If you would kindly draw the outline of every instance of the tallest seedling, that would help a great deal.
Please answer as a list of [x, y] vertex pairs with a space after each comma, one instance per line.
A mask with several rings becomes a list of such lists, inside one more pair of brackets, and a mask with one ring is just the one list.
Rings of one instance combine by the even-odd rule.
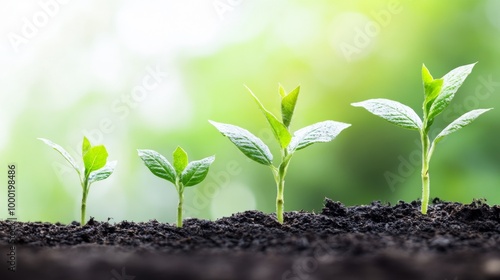
[[419, 131], [422, 145], [422, 195], [421, 212], [426, 215], [427, 211], [430, 190], [429, 167], [430, 160], [435, 148], [436, 144], [449, 134], [456, 131], [469, 124], [479, 116], [490, 109], [480, 109], [469, 111], [458, 118], [446, 127], [430, 142], [429, 131], [436, 116], [440, 114], [450, 103], [458, 89], [470, 73], [475, 64], [469, 64], [457, 68], [446, 74], [443, 78], [437, 79], [433, 78], [427, 68], [423, 64], [422, 71], [422, 77], [424, 89], [423, 116], [423, 120], [409, 107], [398, 102], [385, 99], [372, 99], [357, 103], [351, 105], [364, 108], [373, 114], [383, 118], [393, 124], [404, 128]]
[[278, 222], [283, 223], [284, 200], [284, 189], [285, 177], [289, 163], [294, 152], [304, 148], [314, 143], [323, 142], [328, 142], [334, 139], [341, 131], [350, 126], [349, 124], [331, 121], [324, 121], [308, 126], [297, 131], [292, 135], [289, 130], [289, 128], [299, 93], [300, 87], [295, 88], [294, 90], [287, 94], [281, 85], [278, 90], [281, 97], [281, 111], [282, 119], [281, 121], [265, 108], [256, 96], [247, 88], [251, 96], [255, 101], [264, 115], [270, 125], [274, 135], [279, 143], [281, 154], [281, 162], [278, 167], [272, 165], [273, 156], [267, 146], [258, 138], [245, 129], [232, 125], [219, 123], [210, 121], [224, 136], [228, 137], [231, 142], [236, 145], [239, 150], [249, 158], [259, 163], [270, 167], [274, 176], [277, 187], [276, 209]]

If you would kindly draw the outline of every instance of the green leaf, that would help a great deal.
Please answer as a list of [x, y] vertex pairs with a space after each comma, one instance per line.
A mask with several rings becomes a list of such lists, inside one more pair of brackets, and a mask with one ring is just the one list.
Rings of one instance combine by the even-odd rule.
[[432, 82], [434, 79], [425, 65], [426, 64], [422, 64], [422, 79], [425, 85], [426, 84]]
[[286, 126], [277, 119], [272, 113], [265, 109], [265, 108], [259, 100], [254, 94], [248, 87], [246, 87], [265, 116], [269, 123], [272, 129], [273, 133], [278, 141], [280, 145], [283, 149], [287, 147], [290, 142], [291, 138], [291, 135]]
[[51, 147], [62, 155], [70, 164], [76, 171], [79, 175], [80, 173], [80, 169], [77, 163], [67, 151], [59, 145], [54, 143], [51, 141], [47, 139], [41, 138], [37, 138], [46, 144]]
[[147, 168], [155, 175], [161, 178], [169, 181], [175, 184], [176, 178], [176, 172], [172, 166], [164, 156], [155, 151], [151, 150], [138, 150], [138, 155], [143, 161]]
[[84, 136], [83, 138], [82, 149], [82, 156], [86, 154], [91, 147], [90, 141]]
[[173, 153], [173, 163], [175, 170], [177, 174], [181, 174], [188, 164], [188, 156], [186, 152], [180, 147], [178, 146], [174, 152]]
[[471, 64], [458, 67], [452, 70], [443, 77], [443, 83], [441, 91], [432, 104], [429, 110], [428, 119], [432, 120], [446, 108], [454, 97], [454, 95], [463, 83], [464, 81], [471, 72], [475, 64]]
[[435, 143], [437, 143], [443, 139], [446, 136], [466, 126], [476, 119], [477, 117], [486, 112], [492, 109], [493, 108], [488, 108], [490, 109], [478, 109], [470, 111], [464, 114], [458, 118], [450, 124], [439, 133], [434, 140]]
[[422, 78], [424, 89], [424, 101], [423, 105], [424, 117], [427, 121], [427, 126], [431, 126], [429, 125], [433, 123], [433, 119], [430, 120], [427, 118], [430, 108], [434, 101], [441, 91], [443, 83], [443, 79], [434, 79], [423, 63], [422, 68]]
[[[300, 86], [298, 86], [292, 91], [284, 96], [282, 94], [281, 107], [283, 123], [287, 129], [290, 125], [291, 121], [294, 111], [298, 97], [300, 89]], [[281, 90], [282, 88], [280, 85], [280, 93], [281, 95]]]
[[108, 162], [104, 167], [98, 170], [91, 172], [88, 179], [89, 184], [106, 179], [107, 178], [112, 174], [116, 166], [117, 162], [118, 161], [111, 161], [113, 162]]
[[234, 125], [219, 123], [213, 121], [209, 121], [216, 129], [230, 140], [239, 150], [249, 158], [259, 163], [266, 165], [271, 165], [273, 157], [268, 147], [258, 138], [247, 130]]
[[[435, 100], [439, 94], [441, 92], [443, 83], [443, 79], [436, 79], [429, 83], [424, 83], [424, 92], [425, 96], [423, 108], [425, 117], [426, 116], [430, 115], [429, 114], [430, 109]], [[430, 119], [427, 117], [428, 123], [430, 124], [432, 123], [434, 119]]]
[[281, 86], [283, 85], [279, 84], [279, 93], [281, 97], [282, 98], [283, 98], [287, 95], [285, 89]]
[[386, 99], [372, 99], [356, 103], [352, 103], [351, 105], [357, 107], [362, 107], [364, 108], [373, 114], [378, 116], [393, 124], [397, 125], [404, 128], [415, 130], [420, 130], [422, 127], [422, 122], [414, 110], [407, 106], [398, 102]]
[[103, 145], [100, 145], [92, 147], [83, 156], [83, 160], [85, 168], [85, 176], [88, 177], [91, 172], [99, 169], [105, 166], [107, 160], [108, 154], [106, 149]]
[[294, 151], [302, 149], [312, 144], [322, 142], [328, 142], [332, 140], [343, 130], [350, 126], [350, 124], [340, 122], [330, 121], [329, 120], [321, 122], [302, 128], [295, 132], [291, 142], [288, 148], [288, 153], [293, 153]]
[[215, 156], [211, 156], [201, 160], [195, 161], [190, 162], [181, 174], [180, 179], [184, 186], [189, 187], [187, 186], [192, 186], [198, 184], [203, 181], [209, 172], [209, 168], [215, 159]]

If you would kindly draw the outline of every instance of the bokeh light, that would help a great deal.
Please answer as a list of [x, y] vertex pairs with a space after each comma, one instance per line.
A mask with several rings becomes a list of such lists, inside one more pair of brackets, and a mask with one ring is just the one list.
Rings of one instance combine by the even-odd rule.
[[[442, 128], [469, 109], [495, 107], [469, 127], [455, 134], [438, 146], [431, 163], [431, 197], [468, 203], [474, 198], [487, 198], [489, 203], [500, 204], [500, 152], [498, 123], [500, 111], [500, 26], [498, 1], [353, 1], [349, 2], [315, 1], [237, 1], [233, 0], [187, 1], [134, 0], [81, 2], [57, 0], [27, 1], [4, 0], [0, 13], [0, 127], [0, 158], [4, 169], [10, 162], [18, 165], [18, 219], [26, 221], [70, 222], [79, 218], [81, 191], [77, 177], [60, 156], [35, 138], [48, 138], [68, 149], [73, 156], [79, 157], [81, 141], [84, 134], [95, 144], [106, 144], [111, 159], [118, 161], [117, 169], [109, 179], [92, 185], [88, 201], [88, 215], [100, 219], [174, 222], [178, 197], [172, 185], [153, 176], [137, 156], [136, 149], [155, 149], [169, 158], [176, 146], [181, 145], [193, 159], [217, 155], [206, 182], [185, 191], [188, 217], [214, 219], [239, 211], [255, 209], [270, 213], [275, 211], [275, 185], [269, 168], [249, 161], [207, 122], [211, 120], [239, 125], [262, 137], [278, 158], [276, 145], [265, 120], [243, 87], [249, 86], [273, 113], [279, 114], [278, 83], [290, 90], [300, 84], [301, 92], [291, 128], [295, 130], [315, 122], [329, 119], [353, 124], [331, 143], [317, 144], [297, 153], [292, 160], [286, 181], [285, 210], [320, 211], [325, 196], [348, 204], [367, 204], [374, 200], [392, 202], [417, 199], [421, 196], [420, 163], [413, 157], [419, 150], [417, 133], [395, 127], [349, 104], [371, 98], [389, 98], [405, 103], [420, 113], [423, 94], [420, 70], [423, 62], [437, 78], [458, 66], [479, 61], [445, 113], [439, 117], [434, 126]], [[7, 217], [6, 209], [0, 209], [1, 217]]]

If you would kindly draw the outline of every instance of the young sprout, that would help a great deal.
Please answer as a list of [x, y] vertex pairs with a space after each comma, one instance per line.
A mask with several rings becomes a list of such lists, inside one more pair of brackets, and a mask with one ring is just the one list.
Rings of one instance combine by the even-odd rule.
[[284, 89], [280, 84], [279, 91], [281, 98], [281, 111], [282, 119], [281, 121], [265, 108], [259, 100], [249, 88], [247, 88], [251, 96], [257, 104], [267, 120], [280, 147], [281, 155], [281, 162], [277, 167], [272, 164], [273, 158], [269, 148], [263, 142], [263, 141], [248, 131], [238, 126], [209, 121], [221, 134], [225, 136], [245, 155], [249, 158], [259, 163], [270, 167], [274, 177], [277, 187], [276, 210], [278, 223], [283, 223], [285, 175], [292, 156], [295, 152], [315, 143], [322, 142], [328, 142], [334, 139], [341, 131], [350, 126], [350, 124], [332, 121], [328, 120], [314, 124], [298, 130], [292, 135], [289, 128], [299, 94], [300, 86], [299, 86], [287, 94]]
[[81, 206], [81, 221], [80, 225], [83, 226], [85, 222], [86, 202], [89, 190], [92, 183], [106, 179], [112, 174], [116, 166], [116, 161], [107, 162], [108, 154], [106, 148], [102, 145], [92, 146], [87, 138], [84, 136], [82, 147], [82, 156], [84, 167], [82, 170], [69, 153], [60, 146], [44, 138], [37, 138], [60, 153], [70, 164], [75, 170], [79, 176], [83, 192]]
[[144, 162], [147, 167], [153, 174], [174, 184], [179, 196], [177, 215], [177, 226], [182, 228], [183, 222], [182, 218], [183, 204], [183, 198], [184, 188], [187, 187], [193, 186], [202, 182], [208, 174], [210, 165], [215, 161], [215, 156], [211, 156], [197, 161], [188, 162], [188, 155], [181, 147], [177, 147], [173, 154], [173, 165], [163, 156], [157, 152], [152, 150], [138, 150], [138, 155]]
[[424, 89], [423, 116], [423, 121], [410, 107], [395, 101], [384, 99], [373, 99], [351, 104], [356, 107], [362, 107], [373, 114], [383, 118], [393, 124], [405, 128], [418, 131], [420, 135], [422, 147], [422, 198], [421, 209], [422, 215], [427, 213], [430, 188], [429, 169], [430, 160], [435, 148], [436, 144], [449, 134], [456, 131], [469, 124], [479, 116], [490, 109], [478, 109], [467, 112], [455, 120], [445, 128], [431, 141], [429, 135], [430, 128], [436, 117], [449, 105], [455, 94], [466, 78], [471, 72], [475, 63], [458, 67], [448, 73], [443, 77], [439, 79], [434, 79], [426, 67], [422, 65], [422, 77]]

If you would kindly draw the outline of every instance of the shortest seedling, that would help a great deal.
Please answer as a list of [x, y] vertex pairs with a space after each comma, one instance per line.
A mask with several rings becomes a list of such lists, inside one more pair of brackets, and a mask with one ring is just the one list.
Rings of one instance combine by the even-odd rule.
[[106, 148], [102, 145], [92, 146], [87, 138], [84, 136], [82, 147], [82, 157], [84, 165], [83, 171], [69, 153], [60, 146], [44, 138], [37, 138], [57, 151], [66, 159], [79, 175], [80, 181], [83, 191], [81, 207], [81, 221], [80, 225], [83, 226], [85, 222], [86, 202], [89, 190], [92, 183], [106, 179], [112, 174], [116, 166], [116, 161], [107, 162], [108, 154]]
[[178, 193], [179, 198], [177, 216], [177, 226], [182, 228], [183, 222], [182, 218], [183, 204], [183, 196], [184, 188], [196, 185], [202, 182], [206, 177], [209, 171], [209, 168], [215, 159], [215, 156], [211, 156], [197, 161], [188, 162], [188, 155], [181, 147], [177, 147], [173, 154], [173, 165], [163, 156], [157, 152], [152, 150], [138, 150], [138, 155], [144, 162], [144, 163], [153, 174], [174, 184]]

